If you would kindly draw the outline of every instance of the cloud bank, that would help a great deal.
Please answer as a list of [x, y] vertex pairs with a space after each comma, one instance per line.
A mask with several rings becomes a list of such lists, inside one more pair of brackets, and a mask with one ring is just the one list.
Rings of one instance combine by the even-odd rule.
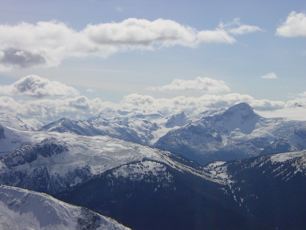
[[[35, 123], [46, 123], [64, 117], [68, 117], [72, 119], [83, 119], [95, 116], [102, 112], [112, 111], [113, 115], [122, 111], [133, 113], [160, 113], [169, 116], [183, 111], [189, 114], [198, 116], [202, 113], [208, 110], [224, 108], [235, 104], [239, 102], [247, 102], [258, 111], [267, 115], [271, 115], [275, 114], [285, 116], [288, 114], [293, 118], [297, 118], [306, 119], [301, 112], [293, 112], [297, 109], [306, 109], [306, 92], [302, 93], [292, 100], [284, 101], [262, 99], [258, 99], [246, 94], [234, 93], [225, 82], [213, 79], [198, 77], [192, 80], [183, 80], [177, 79], [162, 87], [174, 89], [180, 92], [179, 96], [157, 98], [150, 95], [137, 94], [137, 93], [126, 95], [122, 100], [117, 103], [103, 100], [99, 98], [89, 98], [80, 94], [77, 90], [70, 86], [34, 75], [30, 75], [21, 79], [10, 85], [4, 85], [0, 86], [2, 94], [0, 97], [0, 110], [13, 116], [17, 116], [27, 120], [35, 121]], [[186, 95], [185, 89], [195, 89], [204, 89], [203, 94], [196, 96], [190, 96]]]
[[194, 47], [201, 44], [216, 43], [231, 44], [236, 42], [235, 36], [247, 33], [259, 31], [257, 27], [249, 25], [244, 25], [240, 24], [227, 28], [219, 26], [211, 30], [199, 30], [172, 20], [160, 19], [150, 21], [145, 19], [130, 18], [120, 22], [116, 22], [95, 24], [89, 24], [80, 30], [76, 30], [61, 22], [55, 21], [43, 21], [32, 24], [25, 22], [13, 25], [0, 24], [0, 70], [9, 70], [16, 67], [25, 68], [36, 66], [54, 66], [59, 64], [65, 59], [71, 57], [82, 57], [92, 55], [103, 57], [107, 57], [115, 53], [132, 50], [150, 50], [158, 48], [175, 46]]

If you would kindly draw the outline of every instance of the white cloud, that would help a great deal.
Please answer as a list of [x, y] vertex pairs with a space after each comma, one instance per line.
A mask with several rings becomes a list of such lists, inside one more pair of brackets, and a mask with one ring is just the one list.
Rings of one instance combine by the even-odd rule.
[[239, 25], [236, 32], [232, 32], [224, 27], [219, 27], [209, 30], [198, 30], [189, 26], [184, 25], [172, 20], [159, 19], [150, 21], [145, 19], [130, 18], [120, 22], [116, 22], [95, 24], [91, 24], [78, 31], [61, 22], [53, 21], [42, 21], [34, 24], [28, 23], [23, 23], [12, 25], [0, 24], [0, 70], [9, 70], [13, 68], [28, 68], [34, 66], [51, 66], [58, 65], [64, 59], [71, 57], [81, 57], [91, 55], [106, 57], [117, 52], [129, 50], [142, 49], [146, 49], [151, 50], [156, 48], [174, 46], [178, 45], [188, 47], [194, 47], [203, 43], [216, 43], [233, 44], [236, 40], [232, 35], [240, 35], [249, 32], [256, 32], [247, 25]]
[[10, 97], [4, 96], [0, 96], [0, 111], [3, 112], [10, 114], [12, 113], [16, 113], [16, 111], [21, 111], [23, 107], [22, 106], [21, 104], [20, 104], [12, 98]]
[[171, 20], [159, 19], [152, 21], [142, 19], [130, 18], [118, 23], [106, 23], [94, 25], [89, 25], [85, 28], [84, 33], [91, 40], [100, 45], [109, 45], [126, 46], [126, 48], [132, 48], [136, 46], [136, 48], [158, 46], [171, 46], [175, 45], [192, 46], [202, 43], [209, 43], [213, 42], [218, 43], [232, 43], [233, 38], [230, 38], [230, 35], [227, 35], [225, 31], [218, 30], [220, 29], [199, 31], [191, 27], [183, 25]]
[[59, 82], [53, 81], [34, 75], [30, 75], [17, 81], [10, 85], [0, 85], [0, 93], [6, 96], [0, 96], [0, 111], [4, 112], [8, 114], [16, 115], [26, 120], [36, 121], [34, 123], [49, 122], [64, 117], [68, 117], [72, 119], [84, 119], [96, 115], [104, 108], [116, 108], [116, 105], [110, 102], [102, 101], [101, 99], [97, 98], [90, 99], [84, 96], [80, 95], [76, 89]]
[[208, 31], [200, 31], [197, 35], [197, 39], [198, 43], [226, 43], [231, 44], [236, 42], [236, 39], [229, 34], [229, 33], [224, 30], [220, 29], [215, 29], [217, 30], [210, 30], [212, 31], [206, 30]]
[[278, 79], [278, 77], [276, 73], [272, 72], [266, 74], [260, 77], [263, 79], [268, 80], [274, 80]]
[[193, 90], [197, 90], [201, 91], [201, 93], [209, 94], [213, 94], [226, 93], [230, 92], [230, 88], [228, 87], [224, 81], [212, 79], [213, 78], [203, 77], [197, 77], [197, 78], [190, 80], [174, 79], [171, 83], [161, 86], [154, 87], [150, 87], [149, 90], [156, 91], [182, 91]]
[[295, 120], [306, 120], [305, 113], [306, 115], [306, 92], [299, 94], [297, 97], [290, 100], [284, 102], [285, 104], [286, 105], [277, 110], [269, 110], [263, 111], [260, 113], [264, 116], [269, 117], [284, 117], [288, 119]]
[[0, 25], [0, 49], [2, 52], [0, 63], [5, 67], [9, 68], [22, 67], [27, 67], [39, 65], [57, 65], [66, 55], [76, 55], [76, 47], [81, 50], [81, 47], [87, 47], [82, 40], [77, 32], [76, 32], [63, 23], [52, 21], [48, 22], [39, 22], [35, 24], [26, 23], [22, 23], [14, 25]]
[[285, 37], [306, 37], [306, 15], [303, 13], [298, 13], [294, 11], [292, 11], [288, 16], [285, 22], [284, 22], [277, 28], [276, 33], [277, 35]]
[[239, 18], [235, 18], [232, 22], [226, 23], [222, 23], [222, 21], [219, 25], [219, 28], [223, 30], [228, 32], [229, 34], [236, 35], [241, 35], [258, 32], [262, 32], [263, 31], [260, 27], [253, 25], [246, 24], [242, 24]]
[[78, 97], [62, 98], [39, 98], [32, 100], [26, 100], [17, 98], [7, 97], [8, 96], [0, 97], [0, 107], [1, 111], [5, 111], [6, 114], [10, 114], [15, 115], [23, 119], [28, 120], [39, 121], [37, 123], [47, 123], [63, 117], [67, 117], [71, 119], [84, 119], [99, 114], [103, 108], [115, 108], [116, 106], [109, 102], [105, 102], [97, 98], [93, 99], [90, 99], [82, 96]]
[[77, 90], [72, 87], [66, 85], [62, 83], [55, 81], [51, 81], [47, 79], [40, 77], [36, 75], [30, 75], [25, 77], [24, 77], [10, 85], [0, 86], [0, 94], [5, 95], [12, 95], [10, 96], [19, 95], [35, 97], [60, 96], [75, 96], [79, 94]]
[[241, 25], [236, 28], [233, 28], [229, 30], [229, 33], [236, 35], [241, 35], [250, 33], [259, 32], [263, 30], [261, 29], [257, 26], [249, 25]]

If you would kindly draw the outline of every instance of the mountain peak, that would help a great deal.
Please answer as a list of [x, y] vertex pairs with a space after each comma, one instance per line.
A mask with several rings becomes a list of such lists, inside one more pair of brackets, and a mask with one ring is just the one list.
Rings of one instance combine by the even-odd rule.
[[258, 116], [254, 111], [254, 109], [247, 103], [244, 102], [236, 104], [229, 108], [223, 113], [225, 114], [239, 114], [243, 116]]
[[75, 121], [65, 117], [64, 117], [50, 123], [43, 126], [42, 126], [40, 130], [50, 131], [54, 131], [59, 129], [61, 130], [66, 128], [73, 127], [76, 122]]
[[167, 128], [171, 128], [177, 126], [181, 126], [185, 125], [188, 121], [188, 119], [185, 113], [186, 112], [180, 112], [182, 113], [175, 114], [170, 117], [167, 121], [165, 125]]
[[240, 102], [242, 103], [238, 103], [228, 108], [228, 110], [246, 110], [253, 111], [253, 109], [249, 104], [245, 102]]
[[206, 125], [215, 129], [222, 130], [226, 132], [231, 132], [235, 130], [239, 130], [244, 133], [250, 133], [254, 130], [256, 125], [260, 118], [260, 116], [255, 113], [253, 109], [249, 104], [245, 103], [239, 103], [218, 114], [213, 115], [208, 117], [204, 117], [202, 120]]

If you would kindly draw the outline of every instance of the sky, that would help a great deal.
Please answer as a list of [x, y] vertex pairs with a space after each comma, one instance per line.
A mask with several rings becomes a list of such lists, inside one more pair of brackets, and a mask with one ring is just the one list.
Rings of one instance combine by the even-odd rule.
[[[0, 0], [0, 82], [3, 96], [9, 96], [16, 100], [15, 95], [9, 93], [8, 86], [29, 75], [36, 75], [47, 81], [62, 83], [68, 87], [74, 87], [82, 95], [91, 100], [95, 98], [112, 102], [120, 102], [130, 95], [150, 96], [156, 99], [182, 96], [198, 98], [205, 95], [216, 96], [232, 94], [247, 95], [255, 99], [271, 103], [273, 108], [280, 108], [280, 103], [287, 104], [297, 100], [302, 104], [306, 82], [306, 1], [298, 0], [271, 1], [239, 0], [228, 1], [224, 0], [207, 1], [203, 0], [176, 1], [118, 0], [68, 0], [64, 1], [26, 0]], [[24, 95], [20, 94], [17, 99]]]

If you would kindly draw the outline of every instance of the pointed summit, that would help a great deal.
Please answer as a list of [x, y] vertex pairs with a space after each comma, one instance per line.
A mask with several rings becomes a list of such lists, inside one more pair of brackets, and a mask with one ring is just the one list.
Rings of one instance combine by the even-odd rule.
[[239, 103], [218, 114], [203, 118], [202, 123], [206, 126], [219, 131], [220, 132], [225, 132], [229, 133], [235, 130], [239, 130], [243, 133], [251, 133], [254, 129], [257, 123], [261, 117], [255, 113], [253, 109], [249, 104], [245, 103]]
[[165, 125], [167, 128], [171, 128], [177, 126], [181, 126], [185, 125], [188, 121], [188, 119], [185, 113], [183, 112], [176, 114], [171, 116], [168, 120]]
[[[244, 133], [248, 133], [252, 132], [256, 125], [256, 124], [260, 118], [260, 116], [255, 113], [253, 109], [249, 104], [245, 103], [239, 103], [229, 108], [221, 115], [222, 119], [220, 120], [222, 120], [221, 124], [223, 128], [229, 131], [231, 131], [235, 129], [239, 129], [240, 131]], [[219, 123], [218, 126], [220, 125]]]
[[239, 103], [227, 109], [224, 113], [224, 115], [228, 115], [233, 114], [231, 115], [237, 114], [238, 116], [238, 114], [242, 116], [258, 116], [254, 111], [254, 110], [248, 103], [242, 102], [243, 103]]

